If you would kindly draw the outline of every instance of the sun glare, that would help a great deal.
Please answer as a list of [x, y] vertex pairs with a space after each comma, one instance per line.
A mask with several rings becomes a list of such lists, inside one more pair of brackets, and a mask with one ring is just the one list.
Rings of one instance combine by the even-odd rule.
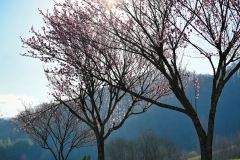
[[120, 1], [118, 0], [104, 0], [106, 3], [108, 7], [108, 9], [112, 9], [112, 8], [116, 2]]

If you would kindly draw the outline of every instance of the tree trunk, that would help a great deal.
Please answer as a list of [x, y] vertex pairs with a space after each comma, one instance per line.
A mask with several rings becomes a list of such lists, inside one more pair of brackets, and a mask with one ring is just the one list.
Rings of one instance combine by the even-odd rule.
[[212, 150], [213, 138], [214, 124], [214, 120], [215, 114], [210, 116], [209, 115], [210, 122], [209, 120], [208, 127], [208, 132], [206, 133], [203, 128], [197, 116], [193, 116], [192, 120], [196, 130], [198, 137], [200, 145], [201, 156], [201, 160], [212, 160]]
[[98, 160], [104, 160], [104, 140], [101, 136], [101, 138], [99, 138], [97, 146], [98, 150]]
[[197, 127], [195, 126], [199, 140], [200, 146], [201, 156], [201, 160], [212, 160], [212, 136], [207, 136], [205, 132], [202, 129], [202, 127]]
[[[206, 135], [206, 133], [203, 129], [202, 126], [195, 126], [198, 135], [200, 146], [201, 156], [201, 160], [212, 160], [212, 149], [213, 139], [214, 123], [214, 117], [209, 117], [210, 119], [208, 126], [208, 131]], [[199, 125], [201, 125], [200, 123]]]
[[209, 142], [205, 142], [205, 143], [200, 141], [200, 146], [201, 156], [201, 160], [212, 160], [212, 143], [209, 144]]

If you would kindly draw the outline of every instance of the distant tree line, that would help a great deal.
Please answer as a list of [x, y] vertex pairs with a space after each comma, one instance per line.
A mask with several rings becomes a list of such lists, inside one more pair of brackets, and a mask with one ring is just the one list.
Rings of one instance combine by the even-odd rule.
[[0, 160], [18, 160], [16, 159], [22, 160], [33, 159], [37, 159], [39, 158], [41, 153], [34, 154], [34, 153], [36, 150], [37, 149], [32, 140], [28, 138], [20, 138], [14, 141], [13, 141], [9, 138], [5, 139], [0, 139]]
[[213, 147], [213, 160], [218, 160], [234, 158], [240, 158], [240, 132], [239, 132], [233, 136], [229, 138], [219, 136], [215, 137]]
[[[13, 140], [10, 138], [4, 139], [0, 139], [0, 160], [53, 160], [54, 158], [50, 151], [49, 150], [43, 149], [31, 140], [31, 139], [27, 137], [25, 138], [19, 138], [15, 140]], [[75, 153], [71, 155], [69, 159], [74, 160], [92, 160], [91, 156], [89, 154], [87, 155], [80, 155]]]
[[[180, 151], [175, 144], [174, 141], [167, 137], [161, 136], [158, 135], [151, 130], [143, 129], [138, 137], [131, 140], [123, 137], [119, 137], [107, 142], [106, 147], [106, 160], [160, 160], [158, 159], [165, 160], [177, 160], [175, 159], [181, 160], [196, 159], [200, 157], [196, 151], [192, 151], [188, 152]], [[237, 132], [234, 136], [230, 137], [226, 137], [216, 136], [214, 140], [213, 151], [213, 160], [219, 160], [235, 158], [240, 158], [240, 132]]]
[[[218, 136], [215, 137], [213, 143], [213, 160], [237, 159], [239, 159], [240, 157], [240, 132], [238, 131], [237, 133], [232, 136], [228, 137]], [[190, 151], [192, 152], [184, 153], [185, 157], [189, 160], [200, 160], [201, 157], [200, 157], [196, 151]]]
[[[106, 160], [111, 160], [115, 159], [120, 160], [124, 159], [131, 160], [143, 160], [151, 158], [152, 160], [157, 159], [174, 159], [185, 160], [190, 158], [199, 157], [197, 151], [184, 152], [180, 152], [173, 141], [167, 137], [160, 136], [153, 132], [154, 131], [143, 129], [138, 136], [130, 140], [126, 138], [120, 137], [107, 142], [105, 145], [106, 149], [105, 152]], [[21, 134], [20, 135], [12, 136], [13, 133], [9, 133], [9, 137], [22, 137], [20, 138], [6, 138], [0, 137], [0, 160], [39, 160], [43, 160], [47, 159], [50, 160], [54, 159], [49, 151], [43, 149], [35, 143], [29, 138], [23, 138]], [[235, 136], [227, 137], [216, 136], [214, 140], [213, 151], [213, 160], [218, 160], [235, 158], [240, 157], [240, 131], [233, 135]], [[79, 150], [78, 150], [72, 154], [70, 158], [72, 160], [93, 160], [89, 154], [84, 155], [79, 153]], [[7, 121], [4, 122], [8, 124]]]
[[106, 160], [160, 160], [158, 159], [165, 160], [170, 160], [183, 159], [183, 157], [181, 153], [173, 141], [167, 137], [160, 136], [156, 134], [151, 130], [144, 129], [140, 132], [139, 136], [131, 140], [122, 137], [109, 141], [106, 145]]

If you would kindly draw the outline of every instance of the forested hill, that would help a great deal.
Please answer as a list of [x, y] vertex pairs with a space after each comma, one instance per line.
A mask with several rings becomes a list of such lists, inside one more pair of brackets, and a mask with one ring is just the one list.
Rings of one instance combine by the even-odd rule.
[[[54, 158], [50, 151], [42, 148], [36, 143], [29, 138], [26, 134], [22, 132], [18, 132], [14, 125], [10, 120], [4, 119], [0, 119], [0, 126], [1, 130], [0, 135], [0, 160], [23, 160], [27, 159], [32, 160], [54, 160]], [[70, 155], [69, 158], [71, 160], [81, 160], [86, 155], [91, 155], [92, 159], [96, 159], [96, 152], [95, 148], [91, 147], [93, 148], [82, 148], [73, 150]]]
[[[187, 116], [181, 113], [153, 106], [146, 113], [132, 117], [124, 124], [122, 128], [114, 133], [112, 137], [124, 136], [130, 138], [134, 137], [138, 133], [141, 128], [148, 128], [153, 130], [159, 134], [165, 136], [167, 136], [174, 140], [181, 149], [191, 150], [198, 148], [198, 141], [196, 133], [191, 121]], [[218, 105], [216, 117], [215, 135], [228, 137], [231, 136], [240, 130], [240, 76], [239, 72], [234, 75], [224, 89]], [[211, 86], [212, 82], [212, 76], [208, 75], [196, 75], [199, 79], [200, 90], [199, 93], [199, 98], [197, 101], [197, 107], [198, 113], [201, 118], [202, 123], [206, 125], [210, 103]], [[194, 92], [193, 87], [189, 86], [187, 89], [187, 95], [192, 98], [192, 103], [196, 102], [195, 101], [194, 97]], [[163, 101], [164, 102], [177, 105], [180, 105], [174, 97]]]
[[[125, 123], [123, 127], [118, 130], [113, 132], [109, 139], [112, 139], [116, 137], [124, 137], [130, 139], [136, 137], [141, 129], [150, 129], [159, 135], [166, 136], [170, 138], [176, 142], [177, 146], [181, 149], [189, 151], [193, 150], [198, 149], [198, 140], [193, 126], [190, 119], [184, 114], [169, 110], [160, 108], [156, 106], [152, 106], [147, 112], [143, 114], [130, 117]], [[226, 86], [223, 92], [218, 105], [216, 119], [215, 131], [215, 135], [224, 136], [228, 137], [233, 135], [240, 130], [240, 74], [236, 73], [232, 78]], [[196, 75], [199, 79], [200, 90], [199, 93], [199, 100], [197, 100], [197, 109], [200, 116], [203, 124], [207, 122], [207, 117], [206, 113], [209, 111], [210, 99], [211, 84], [212, 78], [210, 75]], [[7, 140], [8, 138], [13, 142], [18, 139], [22, 139], [26, 138], [26, 134], [17, 132], [17, 131], [11, 121], [0, 119], [0, 129], [1, 127], [0, 138], [2, 140]], [[90, 154], [94, 160], [96, 150], [92, 149], [88, 151], [80, 148], [80, 150], [85, 150], [85, 152], [79, 153], [80, 152], [75, 152], [76, 157], [82, 157], [85, 153]], [[192, 103], [195, 103], [194, 96], [194, 91], [191, 85], [187, 89], [187, 95], [192, 98]], [[175, 98], [170, 98], [163, 100], [167, 103], [175, 104], [176, 105], [180, 105]], [[40, 153], [43, 157], [50, 156], [46, 151]], [[25, 142], [30, 146], [29, 140]], [[38, 145], [37, 149], [43, 150]]]

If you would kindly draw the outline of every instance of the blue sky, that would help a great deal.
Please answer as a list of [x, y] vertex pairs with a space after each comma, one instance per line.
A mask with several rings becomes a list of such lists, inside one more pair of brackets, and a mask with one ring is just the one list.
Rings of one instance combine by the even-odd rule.
[[[22, 101], [28, 104], [36, 105], [42, 102], [50, 100], [47, 93], [50, 90], [46, 87], [47, 81], [44, 74], [42, 69], [43, 65], [39, 60], [20, 56], [20, 53], [26, 52], [26, 49], [21, 48], [22, 44], [20, 40], [19, 36], [26, 38], [32, 36], [29, 32], [32, 25], [36, 29], [40, 29], [44, 24], [42, 18], [39, 14], [38, 8], [42, 9], [45, 13], [48, 8], [51, 12], [53, 8], [53, 0], [0, 0], [0, 21], [1, 19], [0, 28], [0, 71], [1, 75], [0, 84], [0, 110], [4, 117], [8, 117], [16, 115], [18, 111], [23, 109]], [[198, 73], [207, 73], [210, 71], [205, 67], [207, 66], [204, 62], [200, 62], [200, 59], [190, 60], [188, 65], [194, 70]], [[60, 2], [64, 0], [56, 0]]]
[[24, 53], [26, 50], [22, 48], [22, 44], [19, 37], [23, 37], [27, 38], [31, 36], [29, 32], [32, 25], [39, 30], [43, 23], [42, 18], [39, 14], [38, 7], [44, 11], [48, 9], [51, 11], [53, 7], [53, 1], [51, 0], [0, 0], [0, 21], [1, 19], [0, 28], [0, 71], [1, 75], [0, 84], [0, 112], [6, 117], [12, 116], [18, 113], [17, 111], [23, 108], [22, 102], [35, 105], [41, 102], [48, 100], [48, 88], [46, 87], [47, 81], [43, 72], [42, 68], [43, 64], [39, 60], [20, 56], [20, 53]]

